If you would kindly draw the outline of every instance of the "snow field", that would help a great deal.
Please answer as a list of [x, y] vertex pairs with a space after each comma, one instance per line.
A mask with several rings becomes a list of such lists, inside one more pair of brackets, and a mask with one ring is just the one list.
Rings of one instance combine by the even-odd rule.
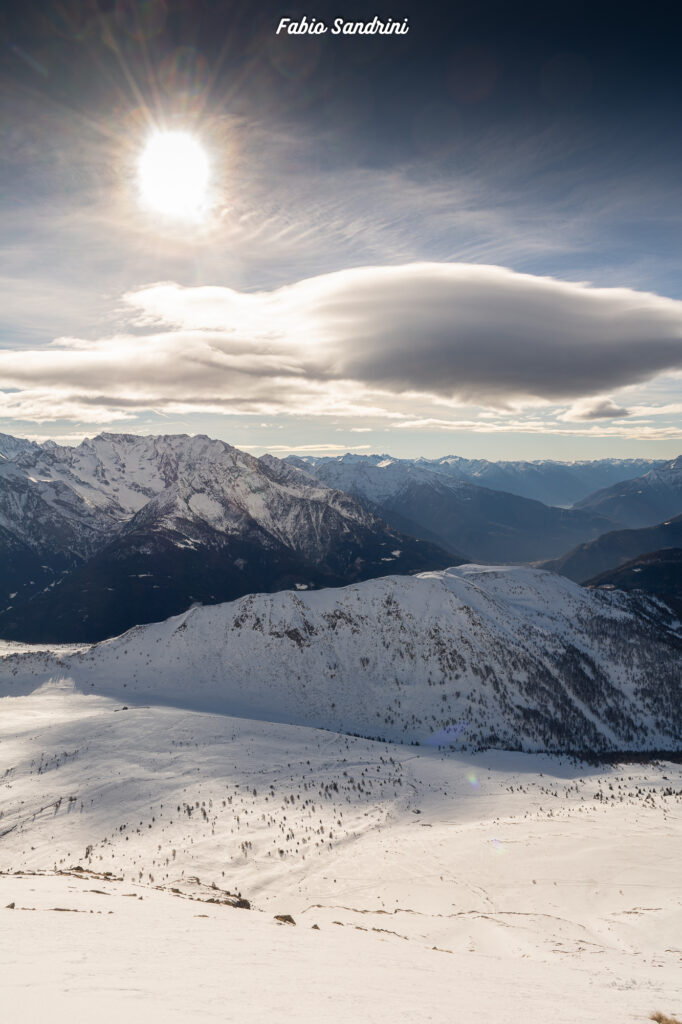
[[[0, 700], [0, 973], [4, 1021], [44, 1021], [86, 1021], [94, 1007], [100, 1020], [449, 1021], [486, 1014], [506, 1023], [547, 1016], [560, 1023], [644, 1020], [654, 1008], [681, 1015], [682, 889], [677, 852], [682, 834], [682, 772], [678, 764], [626, 764], [601, 768], [547, 756], [492, 751], [474, 755], [371, 742], [319, 730], [160, 707], [138, 706], [53, 686], [29, 696]], [[227, 899], [225, 893], [240, 894], [253, 906], [250, 912], [206, 901]], [[277, 924], [274, 914], [292, 914], [297, 926]]]

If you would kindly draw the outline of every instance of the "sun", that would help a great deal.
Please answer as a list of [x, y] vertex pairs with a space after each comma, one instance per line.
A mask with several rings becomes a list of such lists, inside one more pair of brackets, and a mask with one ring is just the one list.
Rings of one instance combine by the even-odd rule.
[[189, 133], [181, 131], [158, 131], [148, 141], [140, 157], [138, 168], [138, 174], [141, 202], [148, 208], [171, 218], [193, 220], [200, 218], [205, 211], [207, 206], [210, 171], [208, 158], [199, 141]]

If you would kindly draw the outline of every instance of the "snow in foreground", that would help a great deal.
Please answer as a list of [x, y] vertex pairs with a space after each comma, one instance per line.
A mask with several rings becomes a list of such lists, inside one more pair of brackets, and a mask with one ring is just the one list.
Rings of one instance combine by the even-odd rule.
[[[555, 1024], [646, 1020], [651, 1010], [682, 1014], [682, 887], [678, 856], [682, 834], [682, 771], [672, 763], [592, 768], [541, 755], [500, 753], [448, 755], [314, 730], [160, 707], [127, 707], [116, 701], [49, 686], [38, 694], [0, 700], [0, 976], [3, 1022], [160, 1021], [462, 1021], [484, 1016], [505, 1023], [550, 1019]], [[251, 909], [235, 909], [227, 892], [250, 900]], [[297, 924], [280, 924], [276, 914], [290, 914]]]

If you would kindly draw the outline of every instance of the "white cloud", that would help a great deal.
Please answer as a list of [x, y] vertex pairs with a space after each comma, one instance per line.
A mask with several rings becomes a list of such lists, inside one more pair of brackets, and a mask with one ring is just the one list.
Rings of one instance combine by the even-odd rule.
[[74, 397], [73, 391], [56, 388], [29, 388], [7, 393], [0, 391], [0, 419], [27, 421], [37, 423], [45, 423], [57, 420], [83, 420], [91, 424], [105, 425], [117, 422], [124, 422], [135, 418], [136, 412], [117, 407], [117, 403], [96, 401], [91, 403], [88, 396]]
[[297, 452], [317, 453], [322, 452], [343, 452], [359, 450], [365, 450], [371, 448], [370, 444], [356, 445], [329, 444], [325, 443], [319, 444], [312, 443], [307, 445], [265, 445], [243, 444], [239, 445], [240, 449], [259, 450], [270, 452], [290, 453]]
[[327, 274], [266, 293], [241, 293], [225, 288], [183, 288], [170, 284], [158, 285], [126, 296], [144, 323], [160, 322], [187, 330], [220, 331], [230, 351], [242, 354], [246, 345], [262, 359], [283, 360], [291, 372], [302, 371], [310, 379], [348, 379], [394, 392], [407, 389], [500, 406], [517, 399], [575, 399], [648, 380], [663, 372], [682, 367], [682, 302], [624, 288], [600, 288], [520, 273], [494, 266], [422, 263], [396, 267], [364, 267]]
[[[185, 288], [173, 283], [156, 284], [124, 296], [131, 311], [130, 331], [93, 341], [65, 337], [46, 347], [29, 351], [0, 350], [0, 383], [14, 392], [0, 396], [0, 415], [41, 419], [52, 401], [52, 416], [102, 422], [148, 408], [175, 415], [196, 412], [371, 417], [393, 420], [404, 427], [428, 419], [416, 407], [430, 402], [479, 405], [506, 411], [512, 418], [523, 405], [546, 411], [548, 404], [572, 402], [562, 420], [592, 420], [625, 416], [627, 411], [603, 394], [651, 380], [663, 373], [682, 369], [682, 302], [625, 288], [598, 288], [481, 265], [425, 263], [386, 267], [362, 267], [314, 277], [268, 292], [242, 292], [222, 287]], [[477, 418], [430, 422], [445, 429], [485, 429]]]
[[617, 404], [608, 396], [580, 399], [558, 417], [562, 421], [584, 421], [614, 419], [621, 419], [630, 416], [630, 410]]

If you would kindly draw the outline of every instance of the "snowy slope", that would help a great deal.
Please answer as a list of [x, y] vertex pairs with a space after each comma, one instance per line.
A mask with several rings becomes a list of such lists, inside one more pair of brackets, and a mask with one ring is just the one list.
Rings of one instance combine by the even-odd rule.
[[0, 695], [28, 694], [49, 679], [70, 678], [82, 692], [113, 695], [131, 701], [153, 701], [408, 742], [466, 748], [489, 745], [531, 750], [678, 749], [682, 738], [682, 641], [669, 627], [671, 614], [655, 603], [618, 593], [585, 590], [566, 579], [540, 570], [469, 565], [408, 578], [388, 577], [337, 590], [252, 596], [218, 606], [198, 608], [164, 622], [142, 627], [78, 653], [9, 653], [0, 660]]
[[436, 474], [431, 469], [408, 460], [395, 459], [389, 456], [360, 456], [350, 455], [321, 458], [312, 457], [302, 458], [290, 457], [285, 461], [307, 471], [313, 477], [344, 492], [357, 494], [365, 500], [379, 505], [403, 492], [412, 484], [432, 486], [442, 476], [440, 483], [443, 488], [456, 489], [458, 480], [444, 474]]
[[[681, 893], [678, 850], [682, 834], [682, 776], [679, 764], [626, 764], [598, 768], [539, 755], [499, 753], [455, 755], [377, 743], [306, 729], [159, 707], [140, 707], [51, 687], [29, 697], [0, 699], [0, 745], [6, 766], [0, 791], [0, 969], [3, 1020], [9, 1024], [80, 1023], [95, 1017], [104, 1024], [214, 1021], [406, 1024], [487, 1018], [506, 1024], [543, 1019], [560, 1024], [603, 1024], [604, 1020], [643, 1021], [657, 1009], [680, 1017]], [[249, 901], [250, 909], [235, 909], [235, 895]], [[290, 914], [295, 926], [275, 920]]]

